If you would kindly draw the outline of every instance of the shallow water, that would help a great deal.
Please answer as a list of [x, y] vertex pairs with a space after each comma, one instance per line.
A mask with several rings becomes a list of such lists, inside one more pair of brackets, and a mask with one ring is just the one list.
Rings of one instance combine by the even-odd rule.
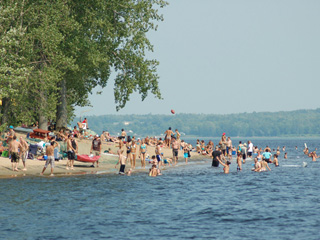
[[[130, 176], [106, 175], [92, 175], [69, 177], [42, 177], [7, 179], [1, 179], [0, 190], [0, 225], [1, 239], [151, 239], [320, 239], [320, 198], [319, 161], [313, 162], [302, 154], [303, 143], [307, 142], [310, 148], [319, 147], [319, 140], [283, 139], [263, 140], [255, 140], [254, 144], [263, 147], [268, 143], [271, 148], [286, 145], [289, 159], [283, 161], [283, 155], [279, 158], [281, 166], [277, 168], [270, 164], [272, 172], [258, 173], [251, 172], [252, 161], [247, 161], [242, 172], [237, 172], [234, 159], [231, 165], [231, 173], [227, 175], [222, 173], [222, 168], [210, 168], [210, 160], [198, 164], [192, 163], [187, 166], [180, 166], [163, 171], [163, 176], [152, 178], [143, 173]], [[304, 160], [308, 163], [308, 167], [285, 167], [285, 165], [301, 165]], [[300, 147], [299, 151], [294, 150], [296, 145]]]

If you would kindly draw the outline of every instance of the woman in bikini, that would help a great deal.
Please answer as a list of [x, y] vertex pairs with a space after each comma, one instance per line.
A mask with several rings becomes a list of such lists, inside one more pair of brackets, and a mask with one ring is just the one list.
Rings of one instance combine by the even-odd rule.
[[145, 168], [146, 166], [145, 160], [146, 158], [147, 146], [144, 140], [142, 140], [140, 148], [141, 165], [141, 167]]

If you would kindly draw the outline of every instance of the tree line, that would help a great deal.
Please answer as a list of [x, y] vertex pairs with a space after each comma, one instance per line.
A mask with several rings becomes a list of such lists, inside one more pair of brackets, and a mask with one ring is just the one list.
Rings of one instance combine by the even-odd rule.
[[115, 105], [117, 109], [123, 108], [131, 95], [134, 91], [139, 92], [143, 101], [150, 92], [161, 99], [158, 82], [157, 68], [159, 61], [145, 58], [146, 52], [153, 50], [153, 46], [146, 36], [147, 32], [157, 29], [156, 23], [163, 20], [163, 16], [158, 11], [168, 3], [162, 0], [58, 0], [54, 1], [44, 0], [2, 0], [0, 4], [0, 119], [3, 126], [14, 125], [20, 123], [29, 124], [39, 122], [39, 128], [46, 129], [48, 120], [56, 122], [57, 127], [64, 127], [74, 116], [74, 106], [89, 106], [88, 96], [96, 86], [105, 87], [110, 77], [111, 73], [115, 73], [114, 86], [114, 93]]
[[[210, 137], [220, 137], [224, 131], [228, 136], [235, 137], [268, 137], [291, 136], [320, 136], [320, 108], [313, 110], [305, 110], [274, 112], [246, 113], [221, 115], [215, 114], [186, 114], [164, 115], [115, 115], [93, 116], [88, 116], [89, 127], [99, 134], [103, 131], [107, 131], [114, 135], [120, 134], [123, 127], [129, 135], [134, 135], [143, 137], [148, 136], [161, 136], [169, 126], [174, 130], [177, 128], [180, 132], [189, 136]], [[71, 123], [75, 125], [77, 119]]]

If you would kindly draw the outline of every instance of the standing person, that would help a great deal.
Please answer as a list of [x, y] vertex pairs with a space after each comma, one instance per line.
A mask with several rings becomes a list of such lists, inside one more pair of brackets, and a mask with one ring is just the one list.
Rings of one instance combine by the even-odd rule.
[[73, 135], [71, 133], [68, 137], [67, 144], [67, 151], [68, 159], [66, 168], [67, 170], [69, 169], [68, 165], [70, 166], [71, 170], [75, 169], [73, 167], [74, 165], [75, 155], [78, 151], [78, 144], [76, 140], [75, 140]]
[[173, 134], [172, 129], [171, 131], [171, 127], [169, 127], [168, 130], [167, 130], [164, 132], [165, 136], [165, 144], [168, 148], [169, 146], [170, 148], [171, 138]]
[[241, 160], [242, 156], [241, 151], [237, 153], [237, 171], [241, 171], [242, 169], [242, 161]]
[[127, 135], [124, 129], [121, 129], [121, 134], [118, 138], [123, 141], [124, 141]]
[[24, 166], [23, 171], [24, 171], [28, 170], [26, 168], [26, 158], [27, 160], [29, 146], [25, 140], [21, 137], [20, 136], [21, 152], [21, 157], [23, 165]]
[[247, 155], [247, 145], [248, 144], [244, 143], [241, 149], [241, 152], [244, 165], [245, 164]]
[[180, 147], [180, 145], [178, 141], [177, 142], [175, 138], [173, 138], [172, 145], [173, 157], [175, 164], [173, 165], [176, 165], [178, 161], [178, 155]]
[[248, 141], [248, 145], [247, 156], [250, 158], [252, 158], [253, 150], [254, 146], [252, 142], [250, 140]]
[[136, 141], [134, 140], [132, 140], [131, 151], [133, 165], [133, 169], [135, 169], [136, 161], [137, 148]]
[[230, 161], [232, 158], [232, 141], [230, 137], [228, 137], [227, 140], [227, 150], [226, 148], [227, 152], [228, 158]]
[[125, 169], [126, 159], [124, 155], [123, 154], [123, 150], [119, 149], [118, 150], [118, 158], [119, 156], [117, 164], [115, 165], [115, 169], [119, 163], [120, 165], [119, 174], [125, 175], [123, 174], [125, 174]]
[[55, 162], [54, 155], [54, 150], [57, 145], [55, 141], [52, 141], [49, 146], [46, 147], [46, 151], [47, 159], [44, 167], [41, 173], [40, 174], [40, 175], [44, 175], [43, 174], [49, 164], [51, 165], [51, 175], [49, 176], [54, 176], [53, 172], [54, 166], [54, 160]]
[[[100, 156], [101, 154], [101, 139], [100, 141], [99, 135], [95, 135], [94, 139], [93, 139], [91, 147], [90, 154], [93, 153], [94, 153], [95, 156]], [[97, 160], [96, 163], [97, 167], [99, 167], [99, 160]], [[93, 163], [91, 167], [94, 167], [94, 163]]]
[[89, 129], [87, 118], [84, 118], [83, 123], [82, 121], [83, 127], [83, 129]]
[[156, 147], [155, 150], [156, 157], [157, 161], [157, 165], [159, 169], [160, 169], [162, 161], [161, 160], [161, 148], [160, 144], [162, 143], [158, 142]]
[[190, 152], [188, 144], [185, 144], [184, 149], [183, 147], [185, 162], [187, 165], [188, 161], [188, 160]]
[[127, 161], [130, 161], [130, 165], [132, 168], [133, 164], [133, 163], [131, 151], [132, 142], [131, 141], [131, 137], [129, 136], [127, 136], [126, 147], [127, 151], [126, 149], [127, 157]]
[[223, 133], [221, 139], [219, 143], [221, 151], [222, 151], [222, 157], [225, 161], [226, 152], [227, 144], [226, 137], [225, 133]]
[[12, 141], [14, 140], [14, 136], [16, 136], [14, 129], [13, 131], [13, 126], [11, 126], [10, 125], [9, 130], [7, 137], [7, 142], [9, 146], [11, 142]]
[[21, 153], [22, 146], [21, 143], [20, 143], [15, 139], [17, 138], [16, 135], [13, 135], [13, 137], [11, 141], [10, 142], [9, 149], [9, 153], [11, 156], [12, 170], [15, 171], [19, 171], [17, 167], [18, 166], [19, 158], [19, 149]]
[[146, 158], [147, 146], [144, 139], [143, 138], [140, 146], [140, 153], [141, 163], [141, 167], [145, 168], [146, 167], [146, 163], [145, 162]]
[[178, 131], [178, 129], [175, 129], [175, 136], [178, 142], [179, 140], [180, 142], [180, 137], [181, 135]]
[[218, 167], [219, 165], [219, 160], [222, 153], [221, 152], [220, 150], [219, 152], [219, 148], [217, 145], [215, 148], [215, 151], [212, 152], [212, 156], [213, 158], [212, 163], [212, 167]]

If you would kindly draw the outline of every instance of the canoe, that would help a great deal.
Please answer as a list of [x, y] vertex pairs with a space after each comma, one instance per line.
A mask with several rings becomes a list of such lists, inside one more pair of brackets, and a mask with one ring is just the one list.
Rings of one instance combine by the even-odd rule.
[[76, 159], [77, 161], [86, 162], [90, 162], [92, 163], [97, 161], [98, 159], [99, 161], [100, 156], [95, 156], [91, 157], [87, 155], [77, 155]]

